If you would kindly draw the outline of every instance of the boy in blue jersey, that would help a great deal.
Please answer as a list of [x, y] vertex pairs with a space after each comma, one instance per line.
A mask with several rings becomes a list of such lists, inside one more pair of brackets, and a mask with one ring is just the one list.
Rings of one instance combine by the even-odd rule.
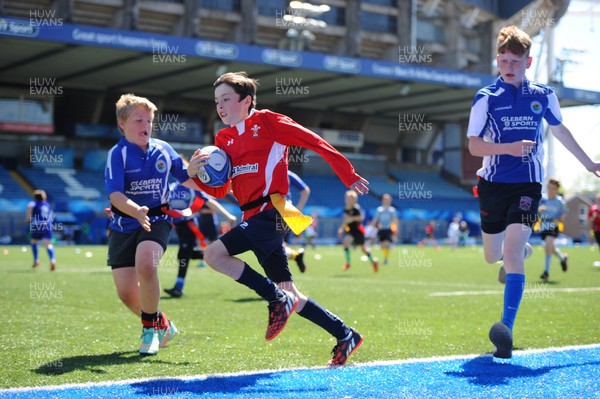
[[146, 98], [125, 94], [115, 103], [118, 128], [124, 135], [117, 144], [109, 150], [105, 174], [106, 189], [111, 203], [111, 216], [109, 228], [107, 265], [111, 266], [118, 297], [142, 322], [142, 342], [139, 350], [141, 355], [155, 355], [177, 332], [175, 325], [159, 310], [160, 286], [157, 274], [157, 267], [167, 246], [172, 219], [161, 210], [169, 200], [168, 178], [170, 174], [186, 187], [199, 189], [188, 177], [182, 160], [169, 144], [163, 141], [151, 138], [154, 113], [158, 108]]
[[34, 201], [29, 203], [26, 215], [26, 222], [29, 226], [30, 234], [30, 240], [33, 256], [33, 268], [39, 267], [38, 246], [38, 241], [41, 240], [45, 246], [50, 260], [50, 270], [53, 271], [56, 269], [56, 260], [54, 248], [52, 243], [53, 233], [53, 214], [51, 206], [47, 201], [47, 196], [45, 190], [34, 190], [33, 195]]
[[562, 270], [566, 272], [568, 268], [568, 259], [567, 255], [562, 253], [555, 245], [555, 240], [562, 229], [563, 222], [568, 212], [565, 202], [562, 196], [558, 195], [558, 191], [560, 187], [560, 182], [555, 179], [549, 179], [547, 186], [547, 195], [542, 197], [538, 210], [539, 212], [539, 219], [540, 233], [541, 237], [544, 242], [545, 252], [545, 267], [544, 271], [540, 277], [543, 281], [548, 281], [552, 255], [559, 257]]
[[543, 118], [549, 123], [551, 133], [591, 172], [600, 177], [600, 164], [592, 161], [578, 144], [568, 129], [563, 125], [558, 99], [550, 87], [529, 81], [524, 75], [532, 60], [529, 55], [531, 40], [527, 34], [515, 26], [502, 28], [497, 39], [497, 64], [501, 75], [494, 84], [480, 89], [476, 95], [471, 111], [468, 130], [469, 148], [472, 155], [483, 157], [483, 167], [476, 172], [479, 178], [477, 192], [479, 197], [484, 251], [486, 262], [493, 263], [503, 260], [506, 279], [502, 320], [491, 327], [489, 337], [495, 348], [494, 357], [507, 358], [512, 357], [513, 339], [512, 330], [524, 289], [524, 259], [525, 247], [531, 234], [531, 227], [536, 220], [543, 176]]

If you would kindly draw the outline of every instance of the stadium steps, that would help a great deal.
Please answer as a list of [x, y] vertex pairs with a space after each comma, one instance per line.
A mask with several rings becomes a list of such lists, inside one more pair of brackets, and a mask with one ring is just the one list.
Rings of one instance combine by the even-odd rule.
[[65, 191], [68, 196], [77, 198], [88, 199], [95, 199], [99, 198], [101, 194], [99, 190], [93, 187], [89, 187], [83, 186], [75, 176], [76, 172], [70, 169], [46, 169], [46, 174], [56, 174], [60, 178], [66, 183]]
[[33, 195], [34, 188], [33, 187], [18, 171], [14, 170], [9, 170], [8, 173], [18, 184], [22, 189], [30, 195]]

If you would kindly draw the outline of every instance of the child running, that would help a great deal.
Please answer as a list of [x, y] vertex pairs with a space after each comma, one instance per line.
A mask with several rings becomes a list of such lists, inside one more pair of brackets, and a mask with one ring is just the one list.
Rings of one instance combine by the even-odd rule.
[[[214, 82], [216, 109], [222, 121], [230, 127], [219, 130], [214, 143], [228, 154], [233, 165], [231, 185], [243, 212], [242, 222], [207, 247], [204, 254], [206, 263], [215, 270], [226, 275], [255, 292], [268, 303], [269, 317], [266, 340], [272, 340], [282, 331], [294, 310], [299, 315], [324, 329], [337, 339], [328, 366], [344, 365], [350, 356], [362, 343], [364, 338], [335, 315], [298, 290], [294, 283], [283, 244], [283, 239], [288, 222], [280, 204], [288, 206], [282, 198], [289, 191], [287, 154], [288, 145], [309, 148], [324, 157], [345, 185], [360, 194], [368, 193], [367, 181], [357, 174], [349, 161], [323, 139], [286, 116], [269, 111], [255, 109], [257, 82], [242, 72], [223, 74]], [[197, 150], [190, 162], [188, 176], [196, 176], [209, 157]], [[267, 277], [260, 274], [236, 256], [252, 250]], [[229, 183], [217, 189], [198, 183], [202, 190], [219, 198], [225, 196], [229, 190]], [[297, 229], [296, 234], [300, 234], [301, 229]]]

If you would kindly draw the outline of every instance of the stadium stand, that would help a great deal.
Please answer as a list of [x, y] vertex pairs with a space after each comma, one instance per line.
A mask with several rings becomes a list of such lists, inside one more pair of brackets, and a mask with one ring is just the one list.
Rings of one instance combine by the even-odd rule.
[[0, 198], [5, 200], [18, 201], [23, 201], [21, 200], [30, 201], [30, 195], [10, 174], [1, 164], [0, 167]]

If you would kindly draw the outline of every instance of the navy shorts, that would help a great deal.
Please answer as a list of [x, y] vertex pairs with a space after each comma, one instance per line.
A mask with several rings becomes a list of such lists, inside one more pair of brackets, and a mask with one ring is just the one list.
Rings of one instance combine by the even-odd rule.
[[227, 233], [220, 237], [221, 242], [224, 244], [230, 256], [234, 256], [249, 251], [253, 252], [265, 272], [266, 276], [275, 283], [279, 283], [285, 281], [293, 281], [288, 265], [287, 255], [283, 246], [283, 238], [288, 228], [283, 222], [281, 217], [276, 209], [269, 209], [251, 217], [239, 224]]
[[31, 239], [40, 240], [46, 239], [51, 240], [53, 237], [53, 232], [51, 228], [45, 227], [33, 227], [30, 231], [30, 237]]
[[135, 256], [138, 244], [144, 241], [154, 241], [161, 245], [163, 251], [166, 251], [167, 245], [172, 227], [170, 222], [164, 220], [160, 220], [151, 224], [151, 231], [148, 232], [142, 228], [130, 233], [126, 233], [110, 230], [108, 241], [108, 252], [107, 265], [112, 267], [112, 269], [135, 266]]
[[538, 218], [538, 207], [541, 196], [541, 183], [498, 183], [490, 182], [484, 179], [480, 179], [477, 186], [480, 208], [482, 231], [488, 234], [496, 234], [505, 231], [506, 227], [511, 224], [521, 224], [526, 225], [531, 228]]

